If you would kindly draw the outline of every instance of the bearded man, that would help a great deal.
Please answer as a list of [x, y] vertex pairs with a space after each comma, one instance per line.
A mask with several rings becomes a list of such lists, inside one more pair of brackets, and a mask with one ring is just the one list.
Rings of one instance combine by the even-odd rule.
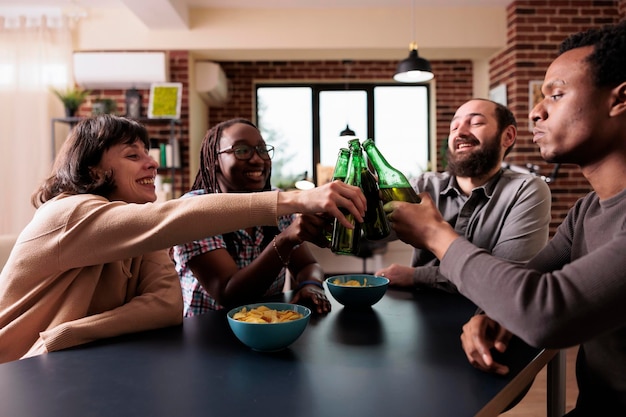
[[[447, 152], [447, 172], [426, 172], [411, 182], [417, 193], [428, 192], [446, 221], [462, 236], [479, 247], [490, 251], [493, 255], [509, 260], [524, 263], [534, 256], [548, 241], [551, 204], [551, 193], [545, 181], [533, 175], [502, 168], [503, 159], [511, 151], [517, 136], [517, 123], [511, 111], [504, 105], [485, 99], [471, 99], [458, 108], [450, 124]], [[439, 261], [430, 251], [415, 248], [411, 266], [393, 264], [375, 273], [390, 279], [390, 285], [405, 287], [434, 287], [456, 293], [456, 287], [440, 274]]]

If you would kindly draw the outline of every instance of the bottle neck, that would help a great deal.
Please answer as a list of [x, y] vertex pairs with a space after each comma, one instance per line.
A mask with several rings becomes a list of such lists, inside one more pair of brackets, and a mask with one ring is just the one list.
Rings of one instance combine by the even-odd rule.
[[391, 169], [393, 169], [380, 152], [377, 148], [373, 146], [368, 146], [370, 147], [365, 148], [367, 155], [375, 169], [378, 170], [380, 166], [380, 168], [385, 167]]
[[376, 172], [378, 179], [379, 188], [400, 188], [411, 187], [407, 179], [400, 171], [390, 165], [375, 146], [373, 143], [365, 144], [365, 151]]
[[339, 156], [332, 175], [332, 180], [340, 179], [341, 180], [345, 180], [347, 173], [348, 164], [349, 160], [349, 152], [342, 152]]
[[361, 186], [361, 172], [364, 161], [362, 153], [362, 149], [358, 143], [351, 146], [351, 154], [348, 166], [348, 170], [346, 179], [346, 183], [357, 186]]

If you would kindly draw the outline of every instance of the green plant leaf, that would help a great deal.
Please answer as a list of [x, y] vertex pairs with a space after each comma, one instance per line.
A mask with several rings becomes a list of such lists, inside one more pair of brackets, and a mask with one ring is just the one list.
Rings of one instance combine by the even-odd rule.
[[54, 94], [61, 100], [63, 104], [66, 108], [75, 110], [84, 102], [86, 98], [91, 92], [90, 90], [85, 90], [75, 87], [69, 87], [63, 91], [56, 89], [51, 89]]

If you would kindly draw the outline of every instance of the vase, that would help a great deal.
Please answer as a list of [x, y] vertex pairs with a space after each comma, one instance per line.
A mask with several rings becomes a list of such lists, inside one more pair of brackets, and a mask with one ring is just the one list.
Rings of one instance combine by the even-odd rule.
[[71, 118], [76, 116], [77, 110], [78, 109], [65, 107], [65, 114], [67, 118]]

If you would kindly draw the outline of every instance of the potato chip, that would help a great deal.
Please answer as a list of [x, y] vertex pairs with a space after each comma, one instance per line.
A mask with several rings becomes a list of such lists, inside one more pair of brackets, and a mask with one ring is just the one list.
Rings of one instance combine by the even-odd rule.
[[293, 310], [277, 310], [271, 309], [264, 305], [248, 310], [245, 306], [238, 312], [233, 315], [233, 319], [245, 322], [262, 324], [286, 322], [296, 320], [302, 318], [303, 315]]
[[358, 280], [356, 280], [352, 279], [342, 283], [340, 279], [336, 279], [331, 282], [335, 285], [344, 286], [360, 287], [364, 287], [367, 286], [367, 278], [364, 278], [364, 281], [362, 285]]

